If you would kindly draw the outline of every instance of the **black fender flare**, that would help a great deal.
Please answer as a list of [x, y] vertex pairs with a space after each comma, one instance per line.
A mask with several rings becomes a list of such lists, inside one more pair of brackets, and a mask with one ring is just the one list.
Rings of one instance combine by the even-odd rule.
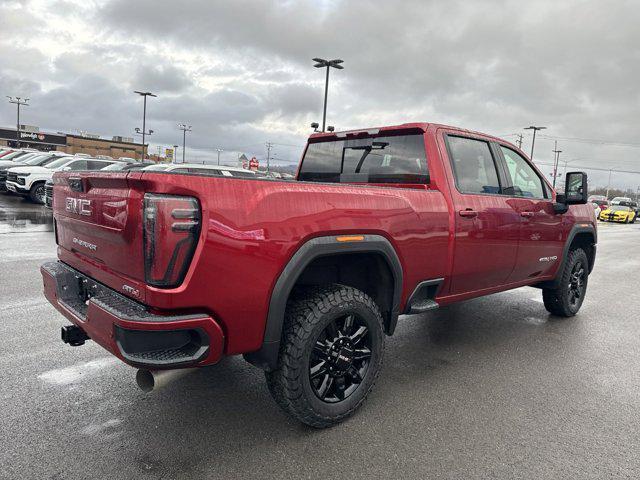
[[595, 250], [597, 242], [597, 232], [594, 226], [589, 224], [581, 224], [577, 225], [574, 225], [568, 235], [567, 240], [563, 248], [563, 254], [562, 263], [559, 270], [561, 272], [563, 268], [568, 256], [569, 249], [575, 238], [578, 234], [583, 233], [588, 233], [592, 235], [593, 239], [593, 245], [594, 251], [593, 258], [590, 258], [589, 271], [590, 274], [592, 270], [595, 262]]
[[384, 258], [393, 276], [394, 285], [393, 300], [390, 317], [386, 319], [388, 332], [393, 332], [398, 319], [403, 282], [402, 266], [393, 245], [384, 237], [379, 235], [357, 235], [363, 240], [351, 241], [339, 241], [340, 236], [333, 235], [312, 238], [303, 244], [295, 253], [288, 262], [277, 279], [271, 294], [263, 342], [259, 350], [244, 355], [245, 359], [250, 363], [265, 370], [271, 370], [276, 368], [287, 301], [296, 282], [306, 267], [316, 258], [338, 254], [359, 253], [378, 253]]
[[573, 226], [568, 235], [564, 245], [561, 261], [556, 274], [556, 278], [552, 280], [541, 282], [532, 286], [539, 288], [554, 288], [558, 286], [568, 255], [570, 247], [577, 235], [583, 233], [588, 233], [592, 235], [593, 239], [593, 255], [589, 263], [589, 274], [593, 269], [596, 255], [597, 231], [593, 225], [589, 224], [578, 224]]

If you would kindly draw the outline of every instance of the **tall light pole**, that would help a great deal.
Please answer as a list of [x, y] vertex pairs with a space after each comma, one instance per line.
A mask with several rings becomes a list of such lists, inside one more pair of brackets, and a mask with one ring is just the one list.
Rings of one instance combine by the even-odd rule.
[[532, 160], [533, 161], [536, 133], [538, 130], [542, 130], [547, 128], [548, 127], [540, 126], [531, 126], [523, 128], [526, 130], [533, 130], [533, 136], [531, 149], [530, 160]]
[[[150, 92], [133, 91], [143, 97], [143, 115], [142, 138], [142, 147], [143, 145], [142, 154], [142, 161], [146, 160], [145, 159], [145, 138], [147, 134], [151, 135], [152, 131], [146, 132], [146, 110], [147, 96], [156, 97], [158, 96]], [[140, 133], [138, 128], [136, 132]]]
[[29, 106], [28, 102], [29, 98], [20, 99], [22, 97], [15, 97], [7, 96], [9, 103], [17, 105], [17, 112], [16, 135], [16, 148], [20, 148], [20, 106]]
[[555, 141], [555, 146], [553, 151], [555, 155], [554, 162], [554, 169], [553, 188], [555, 189], [557, 173], [559, 162], [559, 156], [562, 151], [557, 149], [557, 141]]
[[182, 124], [178, 124], [178, 126], [183, 132], [183, 146], [182, 159], [182, 163], [185, 163], [186, 140], [186, 133], [191, 131], [191, 127], [190, 125]]
[[220, 153], [224, 151], [224, 150], [218, 148], [216, 149], [217, 155], [217, 165], [220, 165]]
[[324, 97], [323, 117], [322, 124], [322, 132], [325, 132], [326, 116], [327, 104], [328, 90], [329, 74], [330, 68], [343, 69], [344, 67], [340, 64], [344, 61], [340, 59], [329, 60], [325, 60], [320, 58], [313, 58], [312, 60], [317, 63], [313, 66], [316, 68], [326, 68], [325, 92]]

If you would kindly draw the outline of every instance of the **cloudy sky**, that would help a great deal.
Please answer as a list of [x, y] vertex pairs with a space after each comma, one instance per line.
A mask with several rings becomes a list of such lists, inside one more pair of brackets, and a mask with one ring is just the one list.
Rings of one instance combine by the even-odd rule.
[[[515, 133], [525, 133], [523, 149], [529, 152], [531, 136], [521, 128], [534, 124], [548, 127], [536, 142], [536, 159], [548, 173], [555, 139], [570, 166], [640, 171], [640, 1], [565, 0], [561, 1], [366, 1], [150, 0], [0, 0], [0, 95], [30, 96], [31, 104], [24, 113], [24, 123], [38, 125], [43, 130], [131, 136], [135, 127], [141, 127], [142, 102], [133, 90], [150, 90], [159, 96], [149, 100], [147, 126], [155, 131], [150, 149], [182, 142], [177, 123], [186, 122], [194, 127], [188, 139], [188, 152], [200, 159], [214, 157], [216, 148], [223, 149], [222, 162], [232, 163], [239, 151], [264, 158], [266, 141], [275, 142], [274, 150], [279, 163], [296, 163], [311, 122], [321, 120], [324, 72], [313, 68], [312, 57], [343, 58], [345, 70], [332, 71], [327, 123], [345, 129], [418, 121], [434, 121], [482, 131], [515, 141]], [[612, 183], [635, 190], [640, 183], [640, 174], [615, 172]], [[0, 126], [15, 124], [15, 106], [0, 102]], [[608, 173], [589, 169], [593, 184], [606, 185]]]

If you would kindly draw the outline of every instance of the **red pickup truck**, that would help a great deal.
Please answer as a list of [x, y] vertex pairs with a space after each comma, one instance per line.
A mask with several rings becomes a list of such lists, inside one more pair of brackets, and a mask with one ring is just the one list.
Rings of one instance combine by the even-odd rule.
[[583, 172], [567, 173], [565, 192], [557, 195], [543, 176], [519, 149], [504, 140], [472, 131], [435, 124], [415, 123], [310, 136], [295, 181], [213, 176], [186, 167], [181, 171], [67, 172], [54, 175], [54, 221], [59, 260], [41, 266], [46, 298], [73, 324], [62, 328], [63, 341], [76, 346], [90, 338], [138, 370], [139, 384], [146, 388], [182, 369], [216, 364], [223, 355], [243, 354], [250, 363], [265, 370], [268, 387], [278, 404], [289, 414], [310, 426], [327, 427], [353, 414], [369, 393], [381, 368], [385, 336], [393, 334], [400, 315], [419, 314], [463, 300], [528, 285], [541, 288], [545, 306], [553, 315], [572, 316], [580, 310], [596, 255], [596, 221], [587, 200], [587, 178]]

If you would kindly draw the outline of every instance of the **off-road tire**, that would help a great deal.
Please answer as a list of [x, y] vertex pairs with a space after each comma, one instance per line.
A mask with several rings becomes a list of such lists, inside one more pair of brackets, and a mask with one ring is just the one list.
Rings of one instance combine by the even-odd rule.
[[29, 199], [35, 203], [44, 204], [45, 186], [45, 182], [39, 182], [34, 184], [31, 188], [29, 192]]
[[[580, 248], [569, 251], [567, 259], [560, 273], [559, 283], [553, 288], [546, 288], [542, 290], [544, 306], [552, 315], [563, 317], [571, 317], [577, 314], [583, 302], [587, 291], [588, 275], [588, 258], [584, 250]], [[581, 265], [584, 270], [584, 272], [581, 280], [582, 284], [581, 294], [578, 303], [572, 303], [571, 298], [571, 286], [574, 282], [572, 280], [577, 265]]]
[[[267, 386], [278, 405], [289, 415], [307, 425], [318, 428], [330, 427], [342, 421], [353, 414], [361, 405], [368, 395], [375, 383], [382, 365], [384, 346], [383, 320], [378, 306], [370, 297], [360, 290], [344, 285], [333, 284], [321, 287], [314, 287], [303, 292], [288, 302], [285, 319], [277, 369], [266, 373]], [[367, 327], [369, 337], [371, 357], [361, 382], [349, 396], [335, 403], [327, 403], [317, 396], [311, 381], [309, 372], [313, 349], [319, 337], [332, 324], [342, 318], [351, 314], [356, 315], [359, 321]]]

